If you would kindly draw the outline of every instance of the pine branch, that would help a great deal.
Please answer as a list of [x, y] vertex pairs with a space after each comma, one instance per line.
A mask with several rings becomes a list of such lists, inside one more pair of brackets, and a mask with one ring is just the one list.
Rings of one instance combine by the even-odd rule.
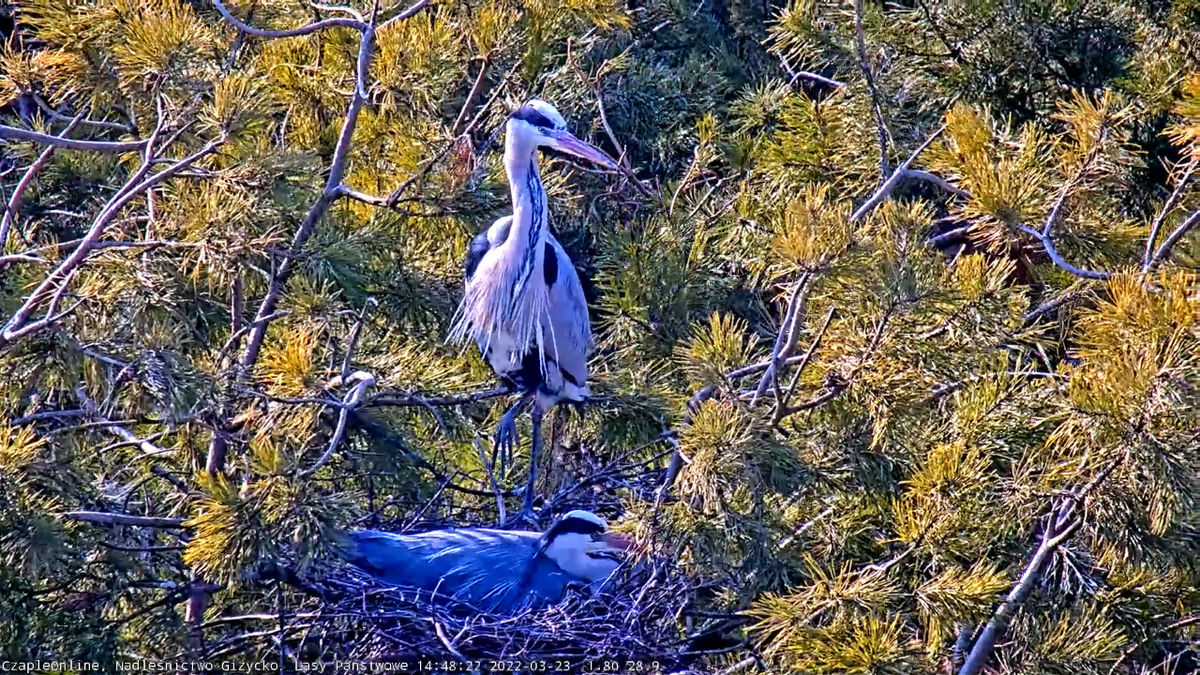
[[[1078, 277], [1095, 280], [1106, 280], [1113, 276], [1112, 272], [1090, 270], [1078, 267], [1066, 261], [1056, 249], [1047, 232], [1048, 226], [1041, 232], [1020, 224], [1017, 229], [1033, 237], [1041, 243], [1046, 253], [1055, 265], [1073, 275]], [[1048, 217], [1047, 224], [1052, 221]]]
[[1052, 555], [1082, 525], [1083, 517], [1075, 515], [1092, 491], [1103, 482], [1126, 459], [1124, 455], [1115, 458], [1106, 465], [1082, 488], [1067, 496], [1058, 507], [1052, 511], [1039, 544], [1017, 583], [997, 610], [975, 643], [958, 675], [978, 675], [986, 665], [999, 638], [1004, 632], [1019, 609], [1029, 597], [1039, 582], [1046, 566]]
[[[1144, 273], [1149, 270], [1155, 253], [1155, 244], [1162, 224], [1177, 204], [1197, 165], [1200, 161], [1200, 157], [1191, 159], [1178, 179], [1172, 192], [1157, 214], [1152, 222], [1150, 232], [1147, 238], [1144, 251], [1142, 268]], [[0, 237], [0, 243], [4, 239]]]
[[[9, 231], [21, 206], [23, 195], [35, 178], [45, 166], [59, 146], [52, 144], [46, 147], [29, 167], [13, 190], [8, 200], [0, 225], [0, 249], [2, 249], [8, 238]], [[70, 134], [83, 118], [85, 113], [81, 113], [72, 119], [66, 128], [58, 135], [58, 139], [63, 139]], [[0, 269], [6, 264], [5, 257], [0, 259]]]
[[859, 222], [888, 197], [906, 176], [909, 168], [920, 153], [927, 149], [947, 128], [943, 125], [932, 134], [899, 165], [891, 175], [850, 217], [850, 222], [855, 223]]
[[89, 511], [71, 511], [58, 514], [62, 517], [82, 522], [110, 525], [116, 525], [168, 529], [181, 529], [185, 527], [185, 519], [181, 518], [153, 517], [113, 513]]
[[0, 138], [34, 143], [72, 150], [98, 152], [129, 152], [141, 150], [146, 147], [148, 140], [132, 141], [106, 141], [80, 140], [45, 134], [6, 125], [0, 124]]
[[1171, 250], [1189, 231], [1200, 223], [1200, 211], [1196, 211], [1186, 218], [1164, 241], [1157, 249], [1147, 265], [1145, 266], [1144, 271], [1151, 271], [1169, 257]]

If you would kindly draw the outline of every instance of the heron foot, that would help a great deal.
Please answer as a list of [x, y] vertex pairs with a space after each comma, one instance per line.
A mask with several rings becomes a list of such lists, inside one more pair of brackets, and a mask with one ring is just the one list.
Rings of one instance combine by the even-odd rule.
[[511, 464], [514, 451], [519, 442], [519, 438], [515, 418], [517, 412], [515, 408], [504, 415], [497, 426], [493, 441], [493, 465], [499, 460], [497, 473], [499, 478], [507, 474], [507, 467]]

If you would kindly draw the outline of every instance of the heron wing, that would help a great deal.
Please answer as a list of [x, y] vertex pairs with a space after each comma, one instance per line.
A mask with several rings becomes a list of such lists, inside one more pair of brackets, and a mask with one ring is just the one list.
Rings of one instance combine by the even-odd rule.
[[[579, 276], [569, 256], [553, 236], [548, 236], [548, 244], [553, 251], [555, 280], [549, 286], [550, 332], [545, 337], [544, 351], [548, 360], [553, 360], [561, 371], [565, 381], [581, 389], [587, 384], [587, 362], [593, 348], [593, 344], [587, 303]], [[549, 277], [551, 263], [547, 263], [544, 273]]]
[[549, 604], [561, 598], [568, 584], [577, 581], [536, 551], [538, 533], [475, 529], [450, 529], [407, 535], [362, 529], [349, 534], [354, 546], [348, 561], [381, 579], [398, 585], [414, 587], [465, 602], [484, 611], [508, 613]]

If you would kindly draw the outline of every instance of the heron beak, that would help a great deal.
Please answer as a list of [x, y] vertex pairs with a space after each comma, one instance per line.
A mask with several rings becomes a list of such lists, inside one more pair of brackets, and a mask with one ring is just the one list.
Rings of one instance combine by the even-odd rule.
[[549, 137], [555, 140], [555, 147], [559, 150], [587, 160], [610, 169], [618, 169], [617, 162], [604, 152], [588, 143], [577, 138], [566, 131], [548, 133]]
[[611, 548], [626, 552], [630, 551], [634, 546], [634, 540], [624, 535], [614, 532], [604, 533], [601, 538], [604, 543]]

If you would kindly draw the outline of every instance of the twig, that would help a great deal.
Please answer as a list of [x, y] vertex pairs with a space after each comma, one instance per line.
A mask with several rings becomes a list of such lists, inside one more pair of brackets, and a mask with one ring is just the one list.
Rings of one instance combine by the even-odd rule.
[[[850, 216], [850, 223], [856, 223], [860, 221], [890, 195], [892, 191], [896, 188], [907, 173], [911, 165], [918, 155], [929, 147], [931, 143], [943, 133], [946, 127], [942, 126], [932, 134], [900, 164], [887, 180]], [[862, 1], [856, 0], [856, 4]]]
[[505, 503], [502, 493], [494, 476], [492, 464], [487, 459], [481, 441], [477, 435], [473, 443], [489, 481], [491, 488], [495, 494], [495, 498], [498, 512], [499, 523], [503, 523], [507, 522]]
[[[88, 119], [80, 115], [80, 123], [85, 126], [90, 126], [102, 129], [130, 132], [135, 131], [129, 126], [124, 124], [105, 121]], [[54, 110], [43, 100], [41, 96], [34, 94], [32, 98], [39, 108], [51, 119], [55, 121], [65, 121], [70, 122], [74, 120], [71, 116], [62, 114]]]
[[[1174, 189], [1152, 222], [1150, 232], [1146, 241], [1142, 267], [1144, 272], [1149, 270], [1153, 257], [1155, 244], [1161, 227], [1166, 218], [1174, 208], [1182, 194], [1196, 167], [1200, 157], [1196, 157], [1190, 161], [1179, 178]], [[0, 243], [5, 239], [0, 236]]]
[[780, 360], [788, 358], [798, 338], [798, 328], [801, 310], [809, 283], [813, 275], [807, 271], [802, 273], [788, 301], [787, 309], [774, 343], [768, 366], [761, 378], [750, 406], [754, 406], [770, 384], [774, 381], [776, 392], [776, 398], [780, 397], [778, 378]]
[[1180, 628], [1186, 627], [1200, 623], [1200, 615], [1194, 615], [1175, 622], [1157, 631], [1153, 634], [1136, 642], [1120, 654], [1118, 658], [1109, 670], [1109, 674], [1115, 673], [1120, 666], [1134, 653], [1143, 645], [1164, 634], [1169, 633]]
[[1171, 250], [1188, 231], [1200, 223], [1200, 211], [1196, 211], [1183, 221], [1164, 241], [1155, 252], [1149, 263], [1145, 268], [1145, 272], [1152, 270], [1166, 259], [1169, 255]]
[[822, 325], [809, 347], [803, 356], [795, 372], [787, 390], [777, 402], [776, 409], [772, 421], [777, 424], [782, 420], [788, 404], [795, 391], [802, 373], [814, 354], [831, 323], [836, 311], [835, 307], [831, 306]]
[[465, 121], [470, 109], [474, 104], [481, 93], [491, 64], [490, 54], [483, 57], [480, 65], [480, 69], [474, 82], [462, 107], [451, 128], [451, 136], [456, 138], [459, 134], [459, 130]]
[[824, 518], [833, 512], [834, 507], [831, 505], [796, 529], [793, 533], [780, 542], [776, 548], [776, 554], [782, 551], [794, 541], [801, 536], [818, 521]]
[[329, 461], [344, 437], [346, 432], [348, 419], [352, 411], [358, 404], [367, 388], [373, 386], [376, 380], [374, 376], [364, 371], [359, 371], [347, 377], [346, 382], [355, 386], [345, 397], [339, 415], [335, 430], [325, 451], [309, 469], [300, 472], [299, 477], [306, 478], [312, 475]]
[[425, 396], [415, 393], [392, 390], [379, 392], [369, 397], [363, 402], [361, 407], [385, 406], [406, 407], [450, 407], [483, 401], [507, 395], [513, 392], [505, 386], [463, 394], [437, 396]]
[[350, 374], [352, 358], [366, 321], [368, 310], [376, 301], [372, 298], [368, 296], [365, 301], [349, 337], [340, 373], [344, 381]]

